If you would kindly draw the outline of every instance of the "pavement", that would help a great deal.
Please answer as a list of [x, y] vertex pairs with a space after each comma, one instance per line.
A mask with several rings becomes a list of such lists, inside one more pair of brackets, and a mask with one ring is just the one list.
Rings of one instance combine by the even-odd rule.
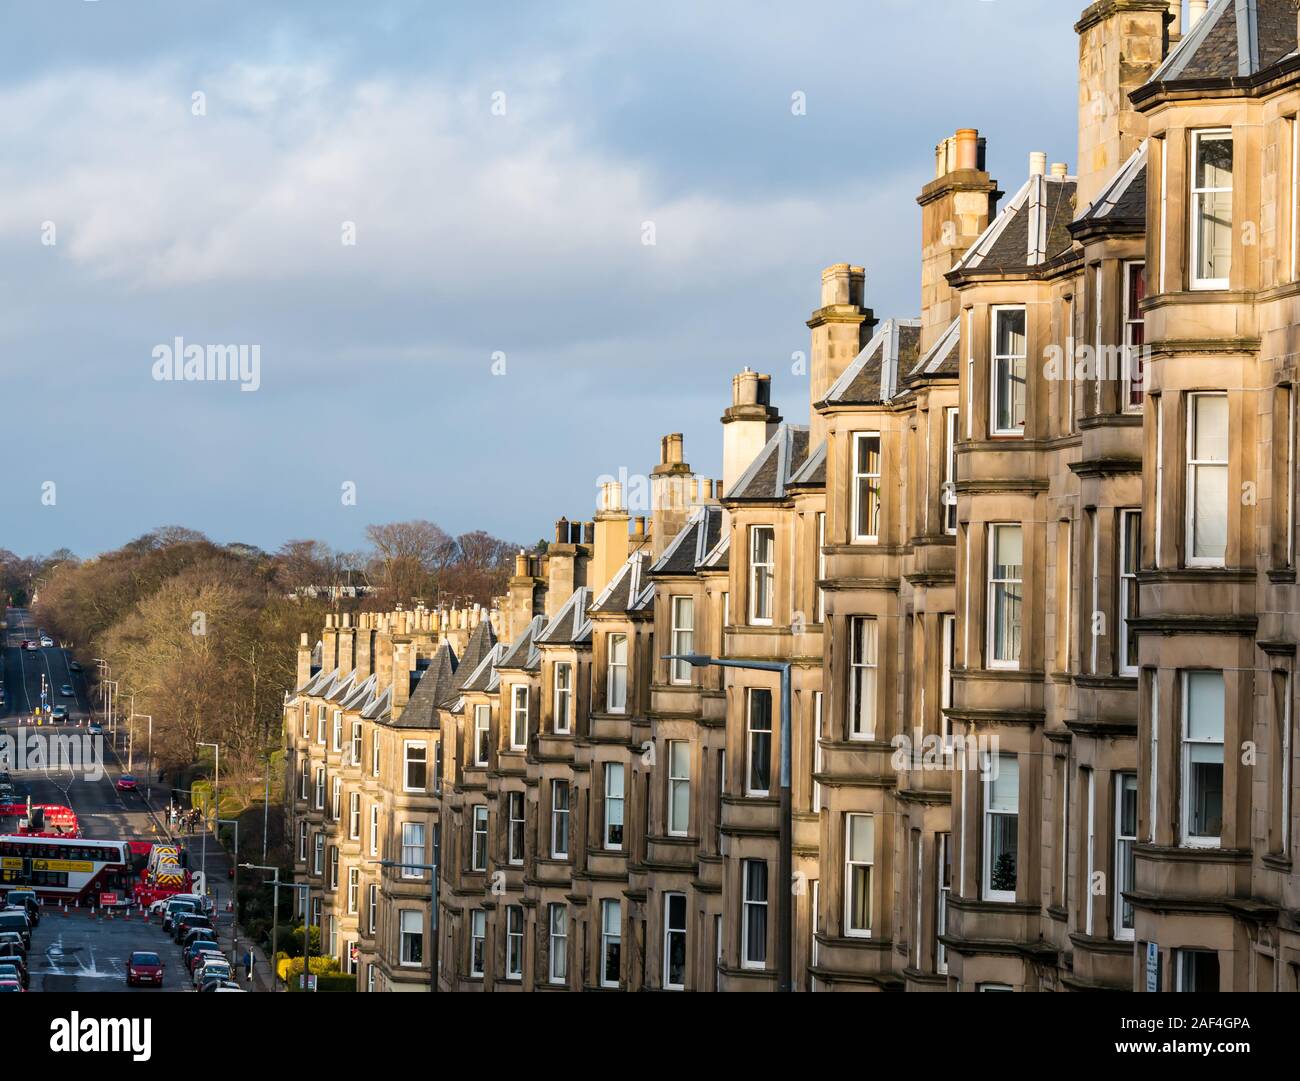
[[[170, 942], [156, 922], [151, 928], [139, 916], [96, 919], [84, 912], [63, 913], [49, 909], [33, 934], [31, 990], [123, 990], [126, 956], [134, 949], [156, 949], [163, 953], [167, 971], [164, 990], [191, 990], [178, 947], [171, 945], [174, 957], [166, 953]], [[92, 838], [161, 841], [173, 838], [158, 804], [170, 795], [170, 786], [154, 785], [151, 802], [144, 786], [146, 766], [137, 754], [132, 762], [142, 787], [135, 792], [118, 792], [116, 782], [131, 755], [122, 718], [128, 703], [120, 699], [116, 740], [106, 725], [102, 745], [102, 769], [16, 768], [9, 764], [19, 799], [30, 793], [33, 802], [66, 804], [77, 814], [83, 835]], [[56, 646], [28, 652], [20, 648], [21, 640], [35, 638], [37, 629], [29, 612], [10, 608], [5, 615], [2, 674], [6, 692], [0, 711], [0, 732], [24, 728], [41, 702], [42, 676], [49, 703], [69, 706], [69, 722], [55, 731], [83, 732], [93, 716], [84, 673], [73, 672], [69, 652]], [[232, 898], [231, 858], [212, 832], [207, 831], [205, 856], [209, 891], [216, 904], [216, 926], [223, 946], [233, 938], [233, 915], [226, 910]], [[205, 837], [202, 831], [189, 835], [179, 832], [173, 839], [189, 850], [191, 870], [199, 870]], [[255, 947], [254, 989], [271, 990], [271, 968], [264, 953]], [[238, 946], [241, 984], [247, 940], [241, 939]], [[75, 690], [71, 699], [57, 693], [65, 683]]]

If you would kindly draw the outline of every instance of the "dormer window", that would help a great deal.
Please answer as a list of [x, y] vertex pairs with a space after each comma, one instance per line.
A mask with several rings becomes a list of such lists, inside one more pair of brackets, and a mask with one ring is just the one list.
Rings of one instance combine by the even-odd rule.
[[1231, 130], [1222, 129], [1192, 132], [1192, 172], [1190, 196], [1191, 226], [1191, 289], [1227, 289], [1229, 282], [1232, 236], [1233, 145]]
[[992, 351], [992, 399], [991, 406], [992, 434], [1003, 436], [1023, 436], [1025, 424], [1027, 356], [1026, 333], [1026, 309], [1021, 306], [1011, 307], [994, 307], [992, 311], [993, 328]]

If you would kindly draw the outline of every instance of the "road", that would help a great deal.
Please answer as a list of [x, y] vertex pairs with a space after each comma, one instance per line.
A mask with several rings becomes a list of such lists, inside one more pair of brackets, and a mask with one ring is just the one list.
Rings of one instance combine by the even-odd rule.
[[[124, 991], [126, 960], [132, 950], [154, 950], [164, 957], [166, 990], [190, 989], [180, 950], [156, 924], [148, 925], [138, 917], [110, 919], [80, 911], [68, 913], [49, 907], [34, 932], [30, 954], [31, 991]], [[158, 827], [141, 794], [118, 792], [114, 784], [121, 771], [105, 737], [97, 741], [102, 768], [69, 768], [11, 769], [19, 797], [29, 794], [34, 802], [63, 804], [75, 810], [84, 836], [95, 838], [154, 839]], [[28, 611], [8, 609], [3, 644], [4, 707], [0, 707], [0, 733], [12, 733], [28, 724], [40, 701], [42, 675], [52, 703], [69, 705], [69, 724], [53, 729], [59, 732], [84, 733], [92, 715], [84, 674], [71, 671], [69, 654], [57, 646], [27, 652], [20, 647], [23, 639], [37, 638], [37, 629]], [[208, 862], [215, 865], [220, 858], [209, 841]], [[59, 696], [59, 687], [70, 683], [74, 696]], [[43, 733], [45, 727], [24, 729]], [[149, 994], [153, 988], [133, 988]]]

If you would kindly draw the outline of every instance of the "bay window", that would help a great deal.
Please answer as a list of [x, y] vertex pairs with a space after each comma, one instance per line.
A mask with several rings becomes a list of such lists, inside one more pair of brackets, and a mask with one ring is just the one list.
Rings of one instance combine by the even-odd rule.
[[1232, 238], [1233, 140], [1229, 129], [1194, 131], [1191, 136], [1192, 168], [1190, 199], [1191, 221], [1191, 289], [1227, 289], [1229, 284]]
[[773, 526], [753, 526], [750, 531], [750, 563], [749, 622], [754, 625], [770, 625], [773, 618], [775, 540]]
[[1023, 586], [1023, 528], [1017, 524], [995, 524], [990, 526], [988, 619], [989, 627], [989, 667], [1018, 668], [1021, 646], [1021, 629]]
[[849, 703], [850, 726], [849, 735], [850, 739], [871, 740], [875, 734], [878, 638], [878, 621], [870, 617], [855, 617], [850, 620], [851, 637]]
[[488, 807], [482, 803], [472, 808], [471, 862], [470, 871], [487, 871], [488, 825]]
[[427, 746], [422, 742], [406, 741], [403, 748], [404, 766], [403, 778], [405, 792], [424, 792], [427, 784]]
[[1183, 673], [1183, 737], [1182, 741], [1181, 818], [1183, 844], [1190, 847], [1218, 847], [1222, 828], [1224, 765], [1225, 686], [1223, 673], [1218, 671], [1188, 671]]
[[399, 911], [400, 965], [404, 967], [420, 967], [423, 962], [423, 914], [421, 910], [405, 909]]
[[995, 306], [992, 310], [992, 397], [991, 414], [993, 435], [1023, 435], [1025, 425], [1027, 364], [1026, 309], [1022, 307], [1005, 307]]
[[1229, 448], [1228, 397], [1221, 393], [1196, 393], [1188, 395], [1187, 446], [1186, 539], [1187, 565], [1192, 566], [1224, 566], [1226, 551], [1228, 508], [1228, 462]]
[[872, 930], [872, 875], [874, 863], [874, 820], [871, 814], [847, 814], [846, 819], [845, 844], [845, 872], [844, 885], [845, 907], [844, 934], [849, 937], [870, 937]]
[[1123, 894], [1135, 888], [1135, 846], [1137, 839], [1138, 790], [1136, 773], [1123, 772], [1116, 775], [1115, 844], [1113, 929], [1113, 938], [1133, 941], [1135, 928], [1133, 905], [1124, 900]]
[[478, 767], [485, 767], [489, 764], [490, 742], [490, 728], [491, 706], [486, 704], [479, 704], [474, 707], [473, 758], [473, 764]]
[[853, 541], [860, 543], [874, 543], [878, 540], [881, 496], [881, 436], [879, 432], [859, 432], [854, 434], [853, 476]]
[[984, 899], [994, 901], [1015, 901], [1017, 885], [1019, 780], [1019, 761], [1015, 754], [985, 755], [983, 786], [984, 802], [982, 886]]

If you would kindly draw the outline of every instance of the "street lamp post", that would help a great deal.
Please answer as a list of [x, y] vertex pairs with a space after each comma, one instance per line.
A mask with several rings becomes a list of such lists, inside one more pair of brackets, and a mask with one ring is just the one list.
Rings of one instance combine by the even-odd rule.
[[430, 992], [437, 992], [437, 974], [439, 954], [439, 931], [438, 920], [439, 898], [439, 873], [436, 865], [425, 863], [411, 863], [386, 859], [366, 861], [387, 868], [416, 869], [429, 871], [431, 876], [430, 961]]
[[310, 883], [281, 883], [279, 879], [280, 867], [244, 863], [239, 865], [251, 870], [271, 871], [273, 875], [272, 885], [274, 890], [271, 964], [272, 992], [276, 990], [277, 976], [275, 970], [275, 961], [278, 951], [278, 889], [283, 888], [304, 890], [304, 919], [303, 923], [304, 939], [303, 969], [304, 979], [304, 990], [307, 984], [309, 945], [309, 904], [307, 899], [310, 888]]
[[[220, 814], [219, 799], [219, 744], [212, 742], [205, 742], [199, 741], [197, 747], [213, 747], [215, 756], [214, 782], [212, 792], [215, 816]], [[203, 847], [204, 859], [206, 854], [206, 823], [203, 838]], [[206, 866], [204, 866], [205, 879], [206, 881]]]
[[787, 662], [722, 659], [700, 654], [665, 655], [667, 661], [681, 660], [697, 668], [713, 666], [776, 672], [780, 674], [779, 840], [778, 872], [777, 967], [778, 992], [793, 992], [793, 905], [792, 894], [793, 872], [793, 824], [791, 786], [792, 763], [791, 706], [791, 664]]
[[234, 851], [232, 883], [232, 965], [238, 965], [238, 894], [239, 842], [239, 823], [237, 819], [222, 819], [216, 818], [218, 829], [221, 824], [231, 824], [234, 828]]

